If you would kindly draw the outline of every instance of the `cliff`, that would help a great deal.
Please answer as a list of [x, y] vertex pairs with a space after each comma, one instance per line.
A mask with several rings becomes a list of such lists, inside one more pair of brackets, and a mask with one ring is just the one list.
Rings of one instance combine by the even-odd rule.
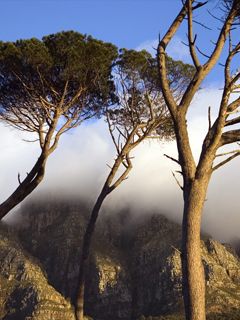
[[33, 320], [44, 320], [48, 319], [57, 320], [73, 320], [74, 317], [70, 303], [48, 283], [46, 275], [39, 261], [28, 254], [19, 243], [19, 242], [14, 233], [3, 225], [1, 225], [0, 228], [0, 319], [9, 320], [19, 320], [24, 319]]
[[[183, 306], [181, 294], [181, 278], [180, 243], [181, 233], [180, 226], [157, 214], [134, 221], [133, 217], [126, 211], [109, 215], [104, 211], [97, 226], [92, 249], [86, 284], [86, 312], [95, 320], [163, 319], [168, 320], [182, 319]], [[59, 305], [63, 306], [64, 312], [70, 312], [70, 306], [67, 300], [72, 299], [75, 293], [82, 237], [84, 231], [89, 209], [80, 203], [42, 203], [29, 204], [21, 209], [21, 214], [25, 223], [19, 227], [19, 234], [24, 250], [11, 251], [15, 257], [21, 251], [22, 260], [31, 261], [45, 280], [41, 280], [49, 290], [53, 290]], [[238, 257], [231, 248], [220, 243], [210, 238], [205, 237], [202, 241], [202, 256], [206, 277], [207, 299], [207, 311], [209, 320], [220, 319], [240, 319], [240, 275], [240, 262]], [[18, 293], [19, 300], [16, 304], [25, 299], [29, 308], [36, 310], [42, 310], [38, 299], [26, 300], [24, 292]], [[4, 275], [2, 265], [6, 265], [4, 247], [1, 243], [0, 252], [1, 275]], [[40, 286], [38, 277], [33, 277], [28, 281], [35, 283], [31, 287]], [[11, 292], [6, 291], [5, 300], [13, 301], [11, 297]], [[43, 268], [45, 270], [50, 286], [44, 276]], [[17, 268], [16, 261], [12, 260], [13, 268]], [[20, 285], [24, 280], [21, 276], [18, 280]], [[38, 259], [29, 258], [29, 253]], [[57, 319], [65, 319], [62, 314]], [[44, 319], [55, 319], [45, 317]]]

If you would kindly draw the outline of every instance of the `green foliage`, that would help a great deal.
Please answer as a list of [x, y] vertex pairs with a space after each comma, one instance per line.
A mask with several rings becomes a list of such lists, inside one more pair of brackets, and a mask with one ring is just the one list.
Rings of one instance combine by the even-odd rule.
[[57, 72], [58, 79], [69, 80], [83, 86], [88, 85], [88, 87], [92, 85], [92, 91], [96, 90], [96, 83], [98, 82], [101, 84], [98, 89], [109, 89], [107, 85], [110, 77], [112, 63], [117, 57], [117, 50], [115, 46], [109, 43], [105, 43], [95, 39], [90, 36], [83, 35], [72, 31], [64, 32], [51, 35], [43, 38], [43, 42], [47, 48], [53, 59], [54, 64], [57, 68], [56, 72]]
[[[146, 50], [138, 51], [123, 49], [121, 49], [120, 52], [118, 63], [122, 72], [126, 75], [126, 79], [131, 82], [135, 81], [135, 85], [137, 85], [136, 81], [137, 82], [141, 80], [143, 81], [146, 88], [152, 91], [160, 90], [160, 85], [158, 72], [158, 63], [156, 58], [151, 56]], [[192, 65], [186, 64], [181, 61], [174, 61], [171, 57], [167, 57], [167, 65], [169, 81], [170, 86], [173, 92], [176, 91], [176, 93], [179, 97], [183, 91], [188, 85], [194, 74], [195, 70]]]
[[[63, 106], [60, 111], [66, 119], [74, 118], [72, 126], [79, 124], [82, 120], [96, 115], [100, 115], [111, 105], [115, 105], [111, 112], [112, 120], [128, 129], [133, 127], [137, 123], [150, 120], [154, 116], [163, 120], [157, 130], [158, 136], [165, 138], [173, 138], [173, 125], [162, 96], [159, 80], [157, 59], [153, 57], [145, 50], [139, 51], [121, 49], [118, 54], [117, 48], [113, 45], [73, 31], [67, 31], [46, 36], [41, 40], [36, 39], [20, 40], [13, 42], [0, 42], [0, 116], [11, 124], [14, 122], [16, 128], [23, 128], [18, 122], [25, 122], [24, 130], [28, 130], [32, 123], [36, 124], [36, 113], [38, 120], [37, 126], [45, 122], [55, 115], [57, 108], [63, 102], [67, 107], [65, 112]], [[181, 62], [168, 58], [167, 63], [169, 71], [169, 79], [170, 85], [177, 99], [181, 98], [182, 90], [188, 85], [193, 74], [194, 68]], [[14, 108], [21, 112], [16, 120]], [[31, 120], [28, 118], [31, 113]]]
[[173, 94], [179, 99], [185, 91], [190, 82], [190, 81], [193, 77], [195, 72], [195, 68], [192, 65], [181, 62], [183, 61], [178, 60], [174, 60], [170, 57], [167, 57], [167, 61], [168, 77], [170, 87]]
[[36, 102], [40, 97], [44, 97], [53, 104], [59, 103], [67, 81], [68, 83], [67, 96], [65, 100], [70, 101], [78, 91], [82, 89], [81, 98], [75, 101], [74, 108], [80, 108], [83, 114], [91, 112], [94, 114], [99, 111], [102, 107], [113, 103], [114, 97], [114, 87], [111, 72], [112, 65], [117, 56], [117, 49], [114, 45], [97, 40], [89, 36], [83, 35], [72, 31], [53, 34], [45, 37], [41, 40], [36, 39], [22, 40], [11, 42], [0, 43], [0, 102], [4, 108], [9, 108], [16, 104], [20, 106], [23, 104]]
[[[159, 79], [159, 72], [157, 59], [145, 50], [140, 51], [121, 49], [115, 67], [114, 72], [116, 76], [116, 86], [118, 89], [117, 95], [119, 100], [119, 104], [116, 109], [112, 110], [110, 114], [112, 121], [128, 130], [139, 123], [149, 121], [153, 118], [161, 120], [154, 136], [165, 139], [172, 139], [174, 135], [172, 120], [163, 99]], [[194, 73], [193, 66], [168, 58], [167, 62], [169, 71], [169, 82], [176, 99], [180, 99], [182, 95], [182, 91], [187, 87]]]
[[152, 58], [152, 56], [146, 50], [138, 51], [133, 50], [121, 49], [120, 51], [119, 58], [117, 64], [119, 68], [119, 72], [122, 72], [125, 76], [125, 81], [129, 81], [129, 85], [141, 86], [139, 82], [143, 82], [146, 88], [151, 89], [156, 88], [158, 81], [158, 71], [156, 63], [156, 59]]

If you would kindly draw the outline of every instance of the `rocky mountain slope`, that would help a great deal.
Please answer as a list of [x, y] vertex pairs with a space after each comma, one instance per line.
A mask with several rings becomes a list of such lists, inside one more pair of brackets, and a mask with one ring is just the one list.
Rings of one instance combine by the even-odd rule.
[[69, 302], [48, 283], [45, 273], [39, 262], [28, 254], [22, 247], [12, 231], [7, 228], [3, 224], [0, 227], [0, 319], [9, 320], [21, 320], [25, 319], [32, 320], [44, 320], [48, 319], [57, 320], [73, 320], [74, 318], [73, 311]]
[[[178, 320], [182, 319], [183, 304], [181, 295], [180, 226], [160, 215], [152, 215], [133, 222], [133, 217], [126, 211], [109, 215], [103, 212], [102, 217], [97, 226], [87, 278], [86, 307], [87, 313], [95, 320], [110, 320], [151, 319]], [[87, 218], [88, 208], [80, 203], [43, 202], [29, 203], [21, 210], [24, 222], [19, 229], [19, 233], [24, 249], [21, 254], [27, 251], [39, 260], [47, 275], [48, 280], [52, 287], [47, 282], [42, 271], [42, 280], [48, 288], [52, 288], [64, 310], [70, 314], [70, 306], [64, 297], [71, 300], [75, 294], [82, 236]], [[240, 260], [231, 248], [206, 237], [202, 242], [202, 255], [206, 277], [208, 319], [227, 319], [231, 320], [240, 319]], [[25, 292], [17, 294], [19, 300], [14, 305], [26, 300], [27, 307], [42, 310], [38, 299], [25, 299]], [[1, 242], [0, 251], [0, 265], [1, 275], [8, 279], [4, 272], [2, 265], [6, 265], [4, 246]], [[5, 300], [12, 301], [11, 291], [6, 291]], [[38, 286], [39, 277], [29, 279]], [[13, 258], [11, 264], [16, 270], [17, 264]], [[32, 264], [41, 269], [35, 259]], [[24, 282], [24, 278], [19, 277], [19, 285]], [[5, 306], [5, 314], [10, 310]], [[13, 252], [13, 256], [17, 255], [18, 250]], [[41, 319], [39, 318], [28, 318], [21, 319]], [[66, 318], [56, 317], [60, 320]], [[44, 317], [44, 319], [56, 319]]]

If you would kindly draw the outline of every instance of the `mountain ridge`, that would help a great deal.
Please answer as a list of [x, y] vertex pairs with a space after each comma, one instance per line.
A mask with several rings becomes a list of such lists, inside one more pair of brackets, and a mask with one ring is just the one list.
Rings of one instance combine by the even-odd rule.
[[[127, 209], [119, 213], [109, 214], [103, 211], [98, 222], [93, 242], [93, 249], [91, 254], [86, 289], [86, 312], [95, 320], [126, 320], [152, 317], [157, 319], [161, 317], [180, 319], [183, 311], [183, 305], [181, 293], [181, 227], [163, 216], [155, 214], [143, 218], [136, 223]], [[25, 250], [39, 259], [48, 276], [48, 281], [64, 297], [72, 300], [76, 289], [76, 283], [82, 238], [89, 210], [87, 206], [80, 203], [56, 203], [54, 199], [52, 203], [48, 201], [22, 207], [20, 212], [24, 217], [24, 225], [18, 227], [20, 239]], [[233, 249], [205, 236], [202, 242], [202, 257], [205, 269], [207, 293], [207, 309], [208, 319], [236, 319], [240, 319], [240, 266], [240, 262]], [[46, 257], [46, 247], [49, 253]], [[37, 215], [34, 208], [38, 208]], [[26, 223], [29, 218], [30, 223]]]

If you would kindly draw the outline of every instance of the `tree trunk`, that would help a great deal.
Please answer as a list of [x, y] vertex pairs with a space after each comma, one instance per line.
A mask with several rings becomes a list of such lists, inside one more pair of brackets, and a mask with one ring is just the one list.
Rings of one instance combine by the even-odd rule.
[[182, 253], [183, 293], [185, 310], [186, 320], [206, 320], [205, 303], [205, 279], [204, 270], [201, 257], [201, 241], [200, 237], [201, 233], [201, 218], [210, 176], [208, 176], [201, 179], [196, 179], [184, 188], [184, 208], [182, 228]]
[[80, 265], [78, 279], [77, 296], [76, 294], [75, 311], [76, 319], [79, 320], [83, 320], [84, 316], [84, 300], [85, 284], [85, 280], [86, 270], [88, 262], [90, 248], [93, 235], [95, 227], [99, 212], [103, 202], [108, 194], [104, 188], [98, 198], [94, 206], [84, 235], [81, 256]]
[[27, 197], [40, 183], [43, 180], [45, 172], [45, 167], [47, 159], [47, 155], [43, 154], [41, 154], [34, 166], [27, 176], [19, 185], [16, 189], [4, 202], [0, 204], [0, 220], [8, 214], [10, 210], [11, 210]]

